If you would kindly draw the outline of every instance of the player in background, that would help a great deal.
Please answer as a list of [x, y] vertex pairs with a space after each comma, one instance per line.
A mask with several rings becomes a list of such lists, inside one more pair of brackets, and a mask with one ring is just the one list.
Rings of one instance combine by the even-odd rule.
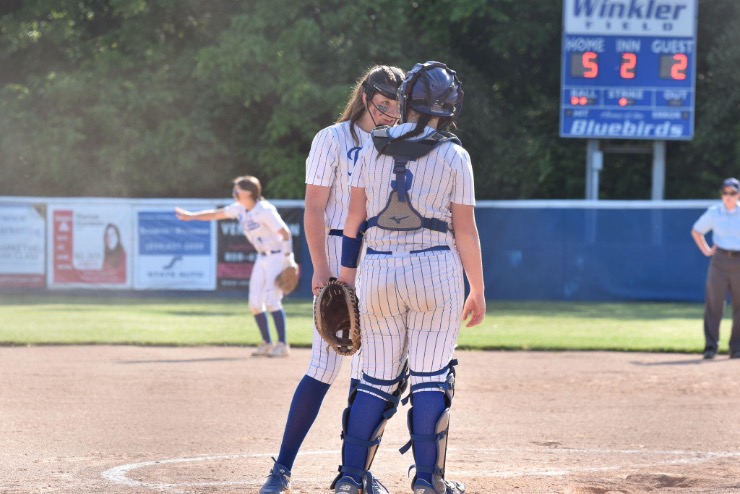
[[[445, 132], [459, 115], [464, 97], [456, 73], [437, 61], [414, 65], [399, 89], [400, 125], [373, 131], [371, 140], [365, 143], [350, 181], [351, 197], [344, 233], [339, 280], [353, 286], [357, 281], [362, 337], [363, 372], [358, 395], [344, 421], [342, 477], [335, 484], [336, 494], [372, 494], [366, 465], [372, 462], [389, 416], [396, 411], [405, 371], [404, 365], [407, 354], [412, 407], [407, 418], [412, 441], [401, 452], [412, 446], [416, 472], [412, 480], [413, 494], [462, 494], [465, 485], [444, 479], [451, 403], [454, 395], [454, 352], [461, 323], [470, 316], [467, 327], [478, 325], [486, 315], [480, 243], [474, 215], [475, 200], [470, 156], [454, 135]], [[364, 220], [368, 222], [364, 238], [366, 250], [358, 270], [357, 264], [361, 243], [357, 233]], [[468, 297], [464, 296], [464, 273], [471, 287]]]
[[[287, 226], [278, 213], [275, 207], [261, 196], [261, 185], [258, 179], [252, 176], [242, 176], [234, 179], [232, 193], [235, 203], [220, 209], [191, 212], [176, 207], [176, 213], [179, 220], [186, 221], [198, 220], [203, 221], [230, 219], [237, 219], [247, 239], [257, 251], [257, 258], [252, 271], [249, 287], [249, 305], [263, 340], [252, 356], [286, 357], [290, 354], [286, 331], [286, 318], [282, 304], [283, 292], [275, 285], [275, 279], [289, 262], [293, 261], [292, 238]], [[278, 336], [278, 342], [274, 345], [270, 334], [267, 314], [268, 310], [272, 316]]]
[[[306, 163], [306, 186], [304, 228], [313, 266], [312, 289], [315, 296], [331, 277], [338, 276], [342, 233], [349, 203], [349, 180], [354, 172], [358, 154], [363, 144], [369, 138], [371, 129], [381, 125], [394, 125], [398, 119], [397, 90], [403, 78], [403, 71], [396, 67], [381, 65], [371, 68], [359, 79], [347, 102], [343, 112], [335, 124], [321, 130], [315, 135]], [[318, 414], [325, 395], [339, 373], [342, 358], [325, 344], [314, 326], [311, 360], [307, 371], [294, 392], [278, 457], [259, 494], [282, 494], [289, 491], [291, 482], [291, 470], [300, 447]], [[351, 374], [354, 382], [360, 374], [359, 353], [352, 358]]]

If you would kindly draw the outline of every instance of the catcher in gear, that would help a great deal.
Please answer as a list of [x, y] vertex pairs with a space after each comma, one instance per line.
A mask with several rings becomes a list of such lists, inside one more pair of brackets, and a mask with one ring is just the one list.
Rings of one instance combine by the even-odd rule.
[[324, 341], [338, 354], [344, 356], [350, 356], [358, 351], [361, 343], [360, 336], [358, 300], [354, 289], [343, 283], [339, 282], [335, 278], [331, 278], [328, 284], [323, 287], [317, 296], [314, 305], [314, 317], [315, 327]]
[[[257, 324], [263, 341], [252, 356], [285, 357], [289, 355], [289, 346], [287, 340], [285, 313], [282, 304], [282, 299], [285, 293], [276, 283], [276, 278], [287, 265], [295, 265], [292, 250], [292, 236], [287, 226], [278, 213], [276, 208], [261, 196], [261, 185], [258, 179], [252, 176], [242, 176], [234, 179], [232, 194], [235, 202], [224, 208], [191, 212], [176, 207], [177, 218], [183, 221], [209, 221], [233, 218], [237, 219], [247, 239], [254, 247], [258, 253], [251, 276], [249, 288], [249, 306]], [[274, 344], [270, 335], [267, 312], [271, 314], [278, 336], [278, 342]], [[297, 283], [297, 265], [294, 279]]]
[[[460, 114], [463, 98], [461, 84], [455, 72], [439, 61], [414, 65], [399, 89], [400, 125], [376, 131], [363, 148], [350, 180], [351, 197], [342, 246], [342, 265], [338, 280], [352, 286], [357, 283], [362, 338], [363, 377], [349, 414], [345, 418], [342, 477], [335, 483], [336, 494], [369, 494], [368, 484], [372, 477], [367, 469], [378, 447], [390, 413], [394, 410], [407, 374], [412, 407], [407, 414], [411, 441], [401, 452], [413, 448], [415, 474], [412, 480], [413, 494], [464, 494], [465, 485], [446, 479], [446, 457], [457, 360], [453, 358], [461, 322], [470, 316], [467, 327], [479, 324], [486, 315], [481, 251], [474, 213], [475, 200], [471, 159], [456, 137], [447, 131]], [[368, 226], [363, 238], [366, 248], [359, 268], [357, 263], [362, 243], [357, 233], [365, 220]], [[464, 275], [470, 284], [469, 296], [465, 297]]]

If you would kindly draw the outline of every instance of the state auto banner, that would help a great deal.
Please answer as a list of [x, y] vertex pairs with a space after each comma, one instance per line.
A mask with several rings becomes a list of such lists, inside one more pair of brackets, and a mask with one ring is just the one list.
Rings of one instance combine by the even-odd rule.
[[[137, 212], [136, 240], [137, 252], [134, 289], [201, 290], [214, 290], [216, 282], [215, 239], [215, 222], [190, 221], [186, 222], [177, 219], [173, 207], [150, 208], [140, 208]], [[200, 206], [189, 206], [194, 210], [211, 209], [213, 205], [205, 204]]]

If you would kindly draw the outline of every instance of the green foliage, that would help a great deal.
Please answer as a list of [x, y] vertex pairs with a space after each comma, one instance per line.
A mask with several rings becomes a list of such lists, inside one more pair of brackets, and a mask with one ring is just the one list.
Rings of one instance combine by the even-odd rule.
[[669, 167], [666, 193], [671, 198], [715, 197], [715, 193], [723, 178], [738, 175], [737, 165], [740, 160], [740, 148], [737, 137], [740, 130], [740, 94], [737, 84], [740, 74], [740, 34], [737, 29], [737, 23], [740, 18], [740, 3], [733, 0], [716, 0], [712, 2], [699, 2], [697, 91], [695, 137], [692, 142], [674, 143], [668, 150]]
[[[416, 62], [440, 59], [459, 72], [467, 98], [457, 132], [472, 156], [479, 199], [580, 198], [584, 193], [585, 141], [558, 138], [558, 121], [562, 3], [527, 0], [352, 0], [252, 0], [248, 2], [185, 0], [10, 0], [0, 3], [0, 195], [166, 197], [224, 197], [231, 177], [249, 173], [262, 178], [268, 198], [302, 198], [305, 160], [314, 133], [336, 120], [357, 77], [375, 62], [409, 68]], [[735, 164], [740, 156], [740, 35], [736, 27], [740, 14], [740, 4], [734, 0], [700, 1], [699, 14], [696, 138], [690, 142], [668, 142], [666, 197], [691, 198], [711, 196], [722, 177], [736, 175]], [[650, 196], [650, 164], [647, 156], [608, 154], [601, 185], [602, 199], [644, 199]]]
[[[0, 89], [0, 103], [3, 113], [0, 123], [0, 149], [3, 163], [0, 172], [4, 195], [143, 196], [188, 195], [217, 182], [216, 176], [197, 177], [211, 161], [223, 161], [226, 156], [205, 117], [198, 87], [190, 82], [196, 49], [181, 41], [187, 38], [197, 46], [207, 40], [202, 25], [208, 23], [211, 12], [198, 11], [200, 2], [166, 1], [141, 2], [24, 2], [23, 7], [3, 17], [2, 25], [20, 24], [19, 34], [1, 46], [15, 56], [30, 60], [25, 77]], [[47, 53], [47, 44], [55, 46], [55, 52], [48, 64], [54, 69], [43, 72], [38, 61], [32, 63], [37, 53]], [[31, 42], [20, 32], [31, 27], [39, 33]]]
[[226, 143], [242, 164], [232, 174], [251, 173], [261, 177], [266, 184], [265, 192], [268, 197], [296, 198], [304, 195], [304, 164], [314, 133], [336, 119], [357, 77], [374, 63], [400, 65], [401, 34], [390, 27], [399, 25], [394, 1], [331, 1], [259, 0], [231, 19], [230, 26], [221, 33], [216, 44], [201, 50], [195, 74], [202, 86], [216, 88], [213, 100], [218, 115], [223, 115], [233, 128], [238, 130]]

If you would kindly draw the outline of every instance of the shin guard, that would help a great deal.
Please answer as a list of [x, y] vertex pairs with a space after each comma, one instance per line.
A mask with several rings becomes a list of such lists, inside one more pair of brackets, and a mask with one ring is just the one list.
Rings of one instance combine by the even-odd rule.
[[[370, 470], [381, 441], [387, 421], [396, 413], [401, 396], [407, 387], [408, 381], [408, 366], [407, 362], [401, 373], [395, 380], [384, 380], [373, 378], [363, 373], [363, 380], [354, 388], [350, 392], [348, 400], [348, 406], [343, 412], [341, 437], [343, 442], [342, 449], [342, 457], [344, 460], [345, 447], [348, 443], [368, 448], [363, 471], [342, 465], [338, 467], [339, 473], [329, 488], [334, 489], [336, 482], [346, 474], [357, 475], [362, 478], [363, 486], [363, 494], [384, 494], [388, 491], [378, 480], [374, 478]], [[386, 406], [379, 423], [373, 431], [369, 440], [365, 440], [348, 436], [349, 419], [352, 406], [360, 389], [368, 391], [380, 397], [386, 401]], [[392, 394], [386, 393], [373, 386], [390, 386], [398, 384], [397, 388]]]
[[[401, 454], [405, 453], [417, 443], [431, 441], [436, 442], [436, 460], [434, 465], [411, 465], [409, 472], [414, 469], [418, 472], [428, 473], [432, 474], [432, 486], [438, 494], [461, 494], [465, 492], [464, 484], [445, 480], [446, 452], [447, 454], [449, 425], [452, 400], [454, 396], [455, 372], [454, 368], [458, 360], [452, 360], [448, 366], [438, 371], [424, 373], [411, 371], [409, 375], [427, 377], [446, 374], [445, 380], [441, 382], [430, 382], [411, 385], [411, 398], [412, 407], [408, 410], [407, 421], [411, 439], [407, 444], [400, 449]], [[413, 392], [422, 389], [436, 389], [441, 390], [444, 394], [445, 408], [437, 420], [434, 434], [418, 434], [414, 433], [413, 414]], [[416, 483], [417, 475], [413, 475], [412, 486]]]

